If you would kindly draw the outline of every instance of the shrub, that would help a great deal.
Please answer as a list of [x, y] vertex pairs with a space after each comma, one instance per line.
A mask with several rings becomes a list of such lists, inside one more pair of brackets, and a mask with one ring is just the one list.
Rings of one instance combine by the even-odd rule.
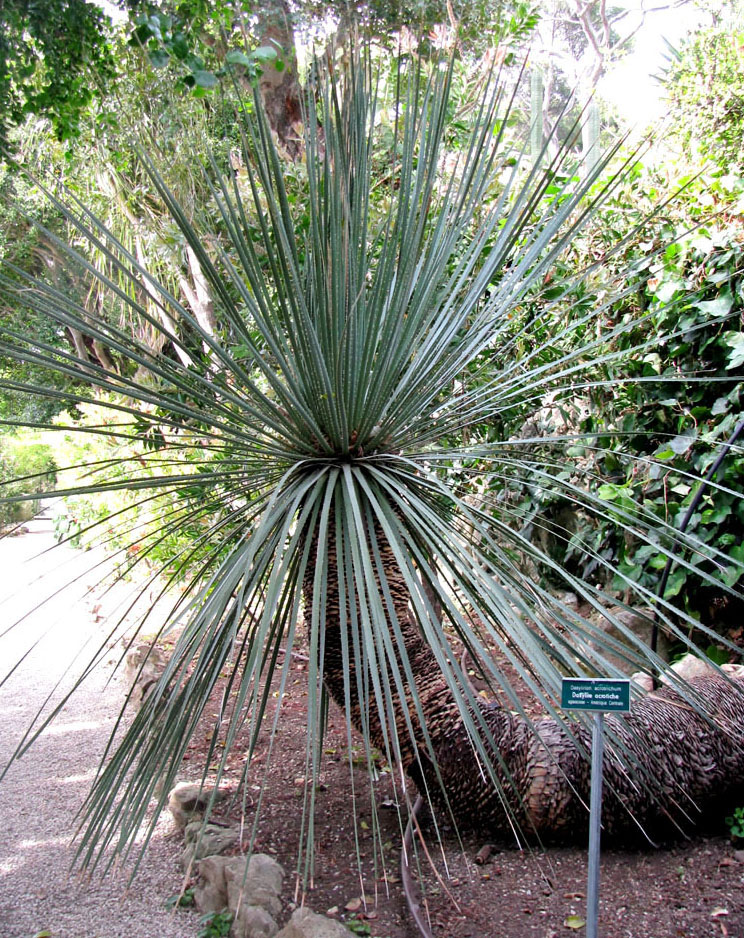
[[[51, 447], [47, 444], [31, 441], [23, 437], [17, 438], [6, 436], [0, 438], [0, 490], [4, 498], [19, 496], [30, 496], [52, 491], [55, 487], [57, 467]], [[23, 500], [0, 504], [0, 525], [14, 524], [31, 518], [40, 510], [41, 499], [27, 498]]]

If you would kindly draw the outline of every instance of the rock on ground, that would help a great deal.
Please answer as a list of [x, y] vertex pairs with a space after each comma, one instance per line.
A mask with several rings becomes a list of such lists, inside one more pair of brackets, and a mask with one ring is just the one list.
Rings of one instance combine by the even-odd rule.
[[218, 789], [215, 793], [214, 789], [204, 788], [198, 783], [182, 782], [175, 786], [169, 794], [168, 807], [176, 825], [180, 829], [185, 829], [187, 825], [196, 820], [202, 821], [212, 797], [215, 804], [227, 797], [227, 792]]
[[306, 908], [300, 908], [294, 912], [288, 924], [277, 934], [275, 938], [348, 938], [349, 932], [341, 923], [315, 913]]
[[265, 854], [255, 854], [247, 862], [245, 857], [208, 856], [198, 862], [194, 896], [197, 907], [203, 912], [215, 912], [227, 908], [235, 915], [231, 933], [232, 938], [272, 938], [279, 930], [276, 920], [282, 913], [281, 890], [285, 872], [277, 861]]
[[237, 842], [239, 837], [238, 831], [228, 828], [224, 828], [211, 823], [204, 824], [200, 821], [194, 821], [185, 826], [185, 836], [186, 844], [181, 856], [181, 865], [184, 872], [188, 872], [193, 861], [220, 854], [234, 846]]

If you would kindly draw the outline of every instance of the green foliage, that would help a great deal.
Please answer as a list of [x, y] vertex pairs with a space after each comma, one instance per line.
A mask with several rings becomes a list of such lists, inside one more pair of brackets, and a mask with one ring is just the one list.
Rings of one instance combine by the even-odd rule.
[[[568, 545], [586, 543], [618, 563], [617, 589], [630, 581], [643, 585], [653, 595], [659, 590], [673, 536], [642, 545], [613, 528], [620, 513], [637, 511], [639, 505], [676, 531], [685, 523], [693, 541], [683, 562], [672, 564], [663, 597], [728, 637], [741, 641], [741, 603], [731, 590], [742, 586], [741, 538], [744, 465], [740, 438], [726, 454], [710, 486], [702, 481], [744, 415], [744, 285], [742, 274], [744, 251], [740, 237], [744, 179], [736, 170], [741, 166], [741, 101], [742, 93], [741, 36], [721, 27], [694, 36], [667, 74], [667, 90], [672, 106], [672, 136], [683, 140], [688, 158], [701, 154], [711, 160], [705, 173], [697, 175], [681, 162], [683, 192], [662, 217], [648, 225], [641, 253], [627, 257], [633, 276], [625, 299], [612, 310], [612, 318], [637, 323], [635, 333], [623, 341], [637, 343], [640, 335], [652, 338], [649, 350], [630, 365], [634, 381], [619, 380], [610, 399], [600, 394], [579, 424], [581, 431], [598, 431], [599, 450], [578, 447], [577, 456], [599, 482], [598, 495], [611, 507], [606, 521], [593, 528], [585, 517], [569, 535]], [[607, 231], [616, 239], [637, 222], [637, 197], [627, 198], [602, 216]], [[637, 169], [633, 192], [654, 194], [661, 175], [651, 165]], [[630, 463], [620, 455], [628, 440], [645, 461]], [[587, 565], [574, 550], [573, 559], [589, 575], [598, 570], [592, 559]], [[697, 576], [704, 569], [711, 577], [703, 586]], [[684, 395], [679, 394], [679, 380], [688, 380]]]
[[[287, 56], [294, 57], [294, 50], [280, 48], [273, 39], [255, 48], [245, 49], [246, 34], [272, 30], [272, 17], [284, 18], [286, 8], [260, 3], [252, 12], [256, 20], [246, 18], [246, 13], [224, 3], [208, 4], [198, 2], [154, 5], [131, 4], [133, 15], [130, 44], [145, 51], [151, 65], [157, 69], [171, 68], [176, 82], [197, 97], [203, 97], [221, 86], [223, 90], [233, 82], [255, 81], [266, 69], [285, 70]], [[442, 2], [438, 0], [375, 0], [354, 6], [341, 5], [329, 11], [329, 4], [318, 0], [303, 0], [292, 7], [290, 22], [281, 25], [279, 32], [291, 35], [293, 28], [307, 37], [320, 22], [323, 37], [333, 16], [341, 33], [360, 28], [384, 45], [395, 48], [395, 31], [405, 29], [424, 53], [430, 53], [433, 48], [451, 48], [456, 38], [466, 55], [480, 55], [486, 49], [500, 48], [514, 62], [514, 50], [524, 47], [539, 20], [539, 5], [521, 0], [479, 0], [475, 2]]]
[[676, 132], [690, 157], [699, 154], [710, 159], [724, 170], [740, 171], [744, 166], [744, 32], [727, 24], [699, 32], [676, 54], [666, 76], [671, 114], [676, 126]]
[[[22, 495], [33, 495], [51, 492], [55, 487], [57, 466], [52, 448], [47, 444], [35, 441], [33, 437], [22, 435], [18, 440], [5, 435], [0, 435], [0, 499], [12, 499]], [[7, 501], [0, 504], [0, 526], [27, 520], [39, 511], [40, 499], [31, 498], [25, 501]]]
[[[172, 77], [140, 67], [139, 56], [124, 47], [120, 62], [128, 74], [119, 81], [118, 129], [108, 127], [105, 134], [88, 122], [75, 144], [76, 160], [69, 161], [43, 121], [33, 122], [13, 132], [19, 171], [0, 166], [0, 254], [4, 277], [17, 282], [25, 276], [42, 277], [76, 299], [85, 316], [75, 337], [67, 324], [53, 323], [46, 315], [38, 315], [25, 303], [0, 303], [3, 327], [19, 336], [33, 336], [48, 349], [57, 348], [60, 357], [71, 354], [86, 363], [99, 367], [110, 354], [114, 369], [125, 375], [129, 367], [128, 358], [99, 341], [94, 326], [101, 319], [128, 323], [132, 332], [149, 337], [162, 348], [170, 339], [154, 333], [147, 321], [132, 309], [103, 298], [102, 282], [85, 267], [89, 264], [124, 290], [133, 289], [102, 249], [79, 238], [58, 209], [21, 169], [32, 164], [38, 176], [53, 188], [64, 183], [69, 194], [81, 200], [104, 221], [109, 231], [177, 296], [193, 278], [185, 254], [185, 242], [171, 220], [163, 216], [148, 190], [144, 168], [130, 146], [130, 135], [135, 131], [157, 135], [161, 155], [171, 168], [168, 181], [186, 203], [207, 203], [210, 189], [201, 171], [194, 172], [195, 157], [206, 160], [208, 153], [225, 168], [230, 150], [240, 144], [232, 105], [220, 98], [209, 108], [174, 89]], [[26, 344], [14, 353], [0, 352], [0, 368], [6, 388], [0, 399], [0, 420], [48, 423], [69, 404], [68, 394], [85, 393], [87, 380], [64, 373], [59, 367], [45, 368], [38, 359], [38, 349]], [[75, 239], [82, 258], [62, 268], [55, 239]], [[42, 382], [59, 391], [59, 397], [42, 399], [28, 394], [25, 388]], [[184, 343], [199, 343], [183, 328]]]
[[[549, 485], [510, 481], [503, 495], [527, 536], [541, 540], [551, 560], [581, 578], [623, 592], [630, 584], [639, 585], [653, 603], [680, 529], [709, 469], [744, 415], [744, 363], [738, 351], [744, 338], [744, 249], [740, 238], [743, 180], [709, 174], [680, 180], [686, 187], [663, 215], [643, 222], [643, 237], [607, 264], [626, 283], [621, 295], [608, 306], [603, 327], [626, 326], [615, 345], [619, 353], [632, 352], [619, 370], [609, 363], [600, 373], [612, 385], [578, 389], [572, 400], [543, 400], [515, 408], [488, 434], [542, 437], [545, 459], [550, 459], [555, 438], [578, 436], [571, 449], [573, 466], [560, 468], [561, 477], [590, 491], [604, 507], [604, 512], [588, 512], [576, 503], [573, 494]], [[673, 562], [662, 597], [692, 618], [716, 629], [722, 637], [741, 643], [739, 594], [744, 572], [740, 533], [744, 519], [744, 466], [741, 437], [726, 455], [685, 526], [691, 540], [681, 561]], [[581, 266], [627, 236], [644, 218], [639, 193], [649, 199], [659, 188], [659, 174], [652, 165], [636, 167], [582, 238], [575, 240], [566, 262]], [[606, 280], [589, 278], [567, 294], [558, 278], [538, 298], [555, 297], [555, 305], [546, 317], [535, 306], [532, 339], [557, 334], [569, 315], [592, 309], [607, 288]], [[628, 534], [624, 523], [640, 517], [657, 519], [658, 535], [646, 543]], [[565, 587], [561, 574], [552, 563], [539, 568], [546, 582]], [[553, 359], [563, 346], [553, 339], [549, 354]], [[608, 581], [606, 560], [616, 567]], [[572, 333], [568, 345], [585, 335]], [[711, 643], [700, 635], [703, 650]]]
[[[608, 521], [596, 531], [596, 540], [618, 560], [618, 589], [630, 580], [645, 585], [653, 594], [666, 565], [670, 542], [661, 536], [656, 544], [643, 545], [613, 535], [612, 528], [618, 512], [632, 511], [638, 504], [674, 530], [679, 530], [719, 447], [730, 435], [744, 415], [744, 369], [736, 354], [744, 297], [741, 247], [735, 227], [716, 223], [684, 236], [682, 219], [677, 230], [667, 224], [658, 231], [658, 243], [668, 245], [645, 267], [648, 278], [640, 283], [640, 295], [646, 308], [638, 327], [653, 338], [653, 349], [633, 363], [631, 370], [639, 380], [618, 382], [612, 401], [603, 401], [599, 412], [588, 416], [581, 428], [607, 434], [603, 442], [613, 439], [612, 449], [622, 450], [625, 436], [645, 461], [631, 464], [605, 450], [601, 456], [583, 452], [603, 481], [597, 495], [610, 506]], [[700, 504], [687, 520], [687, 530], [695, 542], [687, 562], [673, 567], [663, 597], [710, 623], [715, 621], [710, 610], [719, 583], [721, 597], [742, 581], [740, 533], [744, 518], [744, 463], [739, 442], [723, 460], [716, 476], [717, 485], [705, 488]], [[702, 589], [696, 575], [702, 568], [710, 574], [710, 584]], [[683, 398], [678, 392], [681, 375], [689, 381]]]
[[345, 927], [354, 935], [359, 936], [371, 936], [372, 930], [368, 923], [360, 920], [351, 920], [344, 923]]
[[[125, 574], [134, 565], [152, 572], [170, 564], [175, 565], [174, 576], [178, 581], [188, 577], [188, 568], [178, 563], [185, 555], [195, 565], [206, 550], [213, 553], [219, 548], [219, 535], [204, 544], [204, 535], [210, 515], [203, 512], [207, 505], [213, 509], [212, 524], [217, 523], [225, 508], [224, 493], [212, 481], [208, 441], [183, 428], [179, 429], [179, 455], [173, 452], [172, 429], [153, 420], [123, 421], [115, 409], [126, 401], [113, 395], [109, 401], [81, 405], [75, 418], [98, 426], [98, 433], [76, 433], [74, 429], [56, 434], [54, 451], [59, 468], [58, 479], [65, 490], [89, 489], [83, 494], [72, 494], [54, 508], [54, 530], [56, 538], [75, 547], [90, 548], [104, 537], [107, 549], [119, 558], [118, 573]], [[141, 494], [157, 478], [163, 491], [155, 496]], [[97, 483], [105, 478], [105, 489], [97, 490]], [[227, 464], [224, 458], [217, 461], [223, 470]], [[167, 485], [168, 478], [175, 480], [172, 488]], [[65, 424], [65, 414], [56, 421]]]
[[744, 806], [735, 808], [732, 816], [726, 816], [725, 821], [730, 831], [732, 839], [739, 839], [744, 840]]
[[222, 79], [227, 79], [228, 88], [238, 75], [252, 81], [260, 76], [264, 68], [284, 69], [284, 62], [279, 50], [273, 46], [261, 46], [250, 51], [237, 48], [215, 55], [215, 48], [224, 37], [234, 33], [243, 46], [246, 37], [239, 29], [240, 19], [226, 6], [218, 4], [204, 8], [198, 16], [192, 8], [180, 7], [175, 13], [165, 12], [142, 13], [135, 17], [130, 44], [145, 51], [152, 68], [161, 69], [169, 65], [174, 68], [177, 84], [199, 98], [218, 88]]
[[195, 904], [194, 887], [188, 887], [179, 894], [171, 896], [167, 899], [167, 904], [169, 907], [182, 908], [193, 908]]
[[[658, 351], [639, 366], [646, 372], [674, 375], [674, 371], [690, 375], [691, 385], [683, 403], [659, 390], [629, 400], [624, 430], [643, 433], [651, 462], [646, 478], [634, 484], [644, 484], [645, 502], [678, 523], [696, 490], [695, 480], [704, 475], [714, 459], [712, 444], [726, 440], [744, 414], [744, 369], [736, 347], [744, 334], [739, 326], [744, 305], [744, 281], [741, 274], [744, 255], [734, 227], [698, 230], [693, 236], [672, 242], [654, 267], [648, 285], [650, 324], [659, 338]], [[698, 511], [688, 522], [702, 545], [717, 541], [737, 552], [738, 532], [744, 519], [741, 496], [744, 491], [744, 463], [735, 448], [723, 463], [717, 477], [728, 492], [707, 492]], [[712, 575], [730, 586], [738, 580], [733, 570], [719, 567]], [[685, 575], [681, 570], [666, 595], [676, 595], [682, 587]], [[692, 445], [698, 437], [707, 446], [692, 454]]]
[[227, 910], [220, 912], [211, 912], [200, 917], [199, 921], [203, 926], [197, 934], [197, 938], [226, 938], [229, 934], [233, 919], [233, 913]]
[[85, 526], [84, 520], [74, 502], [66, 502], [54, 512], [53, 529], [55, 539], [59, 542], [64, 542], [76, 548], [81, 546], [82, 536]]
[[[424, 46], [430, 50], [429, 44], [446, 43], [447, 32], [455, 35], [465, 50], [479, 54], [486, 48], [500, 47], [505, 51], [527, 43], [540, 17], [540, 4], [521, 0], [401, 0], [371, 0], [363, 6], [362, 14], [369, 29], [383, 42], [391, 42], [390, 33], [401, 28], [408, 29], [414, 34], [424, 38]], [[306, 0], [305, 7], [319, 12], [321, 16], [326, 15], [328, 5]]]
[[[7, 276], [13, 276], [11, 264], [36, 275], [44, 273], [50, 260], [49, 243], [38, 226], [44, 225], [52, 236], [64, 233], [64, 222], [33, 185], [19, 173], [11, 172], [7, 165], [0, 165], [0, 258]], [[45, 401], [29, 396], [25, 387], [43, 380], [63, 394], [75, 384], [57, 371], [52, 372], [39, 366], [30, 356], [16, 357], [5, 355], [0, 350], [0, 370], [6, 389], [0, 399], [0, 422], [48, 423], [64, 405], [49, 397]], [[20, 304], [0, 304], [0, 316], [5, 327], [19, 334], [33, 334], [38, 340], [54, 345], [62, 345], [58, 328], [45, 318], [36, 317]], [[45, 169], [49, 162], [43, 134], [35, 127], [30, 129], [19, 148], [27, 150], [39, 169]], [[52, 143], [51, 147], [60, 158], [59, 147]]]
[[86, 0], [4, 0], [0, 18], [0, 153], [9, 146], [9, 128], [20, 124], [30, 115], [49, 117], [58, 140], [69, 141], [79, 136], [82, 119], [94, 99], [100, 98], [116, 75], [116, 64], [110, 41], [110, 21], [99, 6]]

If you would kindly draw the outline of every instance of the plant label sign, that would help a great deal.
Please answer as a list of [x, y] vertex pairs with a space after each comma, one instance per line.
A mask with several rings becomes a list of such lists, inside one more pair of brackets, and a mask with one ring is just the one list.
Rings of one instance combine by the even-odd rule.
[[598, 938], [600, 850], [604, 738], [604, 713], [609, 711], [616, 712], [630, 712], [630, 680], [605, 678], [594, 679], [576, 678], [562, 678], [561, 707], [565, 710], [576, 710], [595, 711], [592, 733], [589, 834], [587, 904], [586, 938]]
[[582, 710], [606, 712], [630, 712], [630, 680], [602, 678], [598, 679], [570, 678], [564, 678], [562, 682], [561, 697], [561, 708], [569, 710]]

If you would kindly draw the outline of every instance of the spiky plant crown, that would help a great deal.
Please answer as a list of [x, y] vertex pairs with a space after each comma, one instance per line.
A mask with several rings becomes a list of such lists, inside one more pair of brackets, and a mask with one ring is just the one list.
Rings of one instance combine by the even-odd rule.
[[[82, 205], [48, 196], [64, 212], [78, 239], [97, 251], [98, 263], [46, 233], [65, 259], [103, 290], [115, 315], [96, 319], [60, 285], [9, 270], [2, 279], [6, 291], [61, 327], [79, 329], [129, 365], [113, 370], [4, 327], [3, 353], [79, 380], [68, 403], [101, 403], [119, 417], [115, 428], [89, 428], [148, 446], [126, 476], [107, 481], [107, 466], [68, 493], [131, 489], [141, 501], [166, 493], [175, 504], [162, 510], [161, 531], [176, 531], [206, 517], [210, 527], [165, 565], [164, 577], [189, 567], [190, 587], [174, 607], [172, 620], [183, 626], [165, 672], [102, 768], [86, 805], [81, 857], [94, 864], [111, 843], [128, 852], [154, 798], [160, 810], [220, 674], [228, 669], [230, 694], [223, 729], [214, 730], [209, 761], [224, 743], [217, 779], [241, 727], [250, 722], [252, 751], [268, 710], [271, 681], [283, 692], [289, 671], [276, 652], [298, 642], [303, 610], [309, 649], [308, 777], [315, 777], [321, 760], [323, 651], [329, 614], [342, 618], [347, 634], [346, 664], [356, 661], [360, 707], [387, 713], [402, 685], [415, 687], [415, 675], [400, 637], [379, 545], [389, 550], [420, 629], [460, 705], [460, 715], [487, 763], [473, 696], [451, 647], [455, 633], [480, 660], [489, 679], [516, 697], [492, 652], [498, 648], [553, 714], [560, 677], [578, 671], [617, 673], [607, 657], [612, 640], [525, 575], [521, 557], [548, 566], [595, 609], [604, 606], [601, 588], [575, 579], [520, 532], [507, 502], [469, 499], [463, 477], [487, 477], [493, 490], [516, 473], [536, 488], [556, 488], [581, 509], [602, 516], [608, 511], [586, 482], [571, 479], [567, 437], [489, 441], [474, 431], [518, 407], [535, 408], [609, 383], [603, 376], [626, 355], [613, 342], [626, 325], [592, 331], [618, 291], [606, 282], [604, 301], [563, 319], [563, 335], [531, 340], [578, 283], [607, 276], [600, 265], [563, 276], [558, 298], [539, 305], [540, 285], [620, 177], [598, 184], [614, 153], [581, 178], [562, 149], [550, 165], [533, 164], [505, 138], [510, 101], [498, 74], [485, 85], [467, 138], [448, 148], [453, 63], [411, 64], [385, 83], [366, 52], [350, 56], [346, 70], [315, 63], [309, 84], [305, 130], [306, 196], [302, 205], [285, 184], [285, 170], [258, 100], [240, 116], [243, 170], [223, 173], [214, 161], [205, 167], [215, 234], [185, 210], [146, 151], [139, 154], [155, 189], [209, 284], [217, 326], [210, 330]], [[683, 539], [639, 507], [615, 513], [620, 526], [672, 555]], [[375, 161], [382, 110], [392, 133], [391, 164], [380, 183]], [[629, 633], [628, 666], [660, 662]], [[124, 320], [134, 320], [164, 340], [159, 345], [134, 339]], [[402, 746], [394, 726], [388, 728], [387, 755], [393, 761]], [[44, 387], [14, 384], [15, 390], [44, 395]], [[685, 642], [689, 636], [663, 613], [666, 624]], [[412, 708], [425, 724], [419, 699]]]

